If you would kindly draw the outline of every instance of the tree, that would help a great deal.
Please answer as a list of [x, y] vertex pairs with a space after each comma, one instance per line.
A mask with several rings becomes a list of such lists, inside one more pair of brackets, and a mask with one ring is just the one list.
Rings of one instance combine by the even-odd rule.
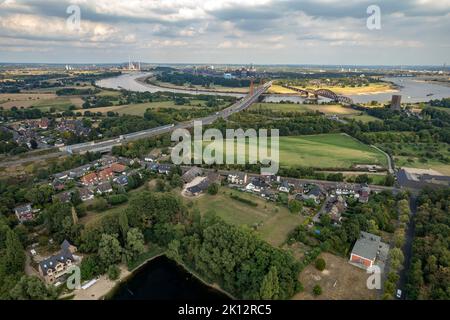
[[122, 249], [118, 240], [116, 236], [105, 234], [103, 234], [100, 241], [99, 246], [98, 252], [100, 260], [105, 267], [118, 263], [121, 259]]
[[395, 270], [399, 270], [404, 261], [404, 256], [402, 250], [398, 248], [394, 248], [390, 250], [389, 255], [392, 269]]
[[208, 194], [213, 195], [217, 195], [219, 191], [219, 185], [216, 183], [211, 184], [208, 188]]
[[178, 187], [182, 187], [183, 185], [183, 181], [180, 175], [178, 174], [173, 174], [170, 182], [171, 186], [175, 188]]
[[324, 259], [322, 258], [320, 258], [316, 260], [315, 265], [316, 269], [318, 269], [320, 271], [324, 271], [326, 267], [326, 263]]
[[303, 206], [301, 202], [296, 200], [291, 200], [289, 203], [289, 210], [293, 213], [299, 213], [303, 210]]
[[260, 295], [262, 300], [274, 300], [278, 299], [279, 295], [280, 288], [277, 269], [274, 265], [268, 273], [264, 278], [261, 285], [260, 291]]
[[142, 233], [139, 229], [135, 228], [128, 230], [125, 251], [126, 259], [129, 263], [133, 261], [140, 255], [145, 251], [144, 241], [144, 237]]
[[120, 277], [121, 271], [117, 265], [110, 265], [108, 269], [108, 278], [111, 280], [116, 280]]
[[80, 266], [81, 274], [81, 278], [84, 280], [90, 280], [99, 275], [103, 273], [104, 269], [101, 265], [101, 261], [100, 263], [99, 258], [97, 255], [89, 255], [91, 256], [84, 257], [82, 261]]
[[52, 300], [56, 299], [58, 295], [54, 287], [48, 287], [38, 278], [34, 276], [23, 276], [20, 280], [10, 292], [11, 298], [14, 300]]
[[24, 249], [17, 234], [13, 230], [8, 230], [6, 234], [6, 239], [5, 243], [6, 247], [3, 258], [4, 267], [7, 272], [12, 274], [19, 273], [23, 272], [25, 265], [25, 254]]
[[313, 289], [313, 294], [316, 296], [320, 296], [322, 293], [322, 289], [320, 285], [316, 285]]
[[128, 217], [126, 211], [121, 211], [119, 214], [119, 224], [122, 237], [122, 238], [125, 242], [129, 228]]

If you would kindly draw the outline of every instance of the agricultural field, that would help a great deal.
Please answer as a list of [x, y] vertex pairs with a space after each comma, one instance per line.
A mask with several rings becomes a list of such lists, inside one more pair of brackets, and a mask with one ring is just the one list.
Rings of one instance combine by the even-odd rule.
[[[288, 209], [267, 201], [257, 196], [250, 194], [237, 191], [222, 187], [218, 195], [212, 196], [206, 194], [192, 200], [195, 206], [203, 213], [209, 211], [213, 211], [227, 222], [235, 225], [252, 227], [258, 224], [257, 233], [266, 241], [275, 246], [279, 246], [284, 243], [289, 233], [305, 219], [301, 216], [290, 213]], [[255, 207], [241, 202], [230, 197], [231, 192], [258, 205]]]
[[[319, 169], [348, 169], [357, 164], [369, 164], [387, 166], [387, 159], [381, 152], [346, 135], [342, 134], [326, 134], [320, 135], [289, 137], [280, 137], [280, 165], [283, 167], [295, 166], [312, 167]], [[248, 154], [248, 147], [245, 152]]]

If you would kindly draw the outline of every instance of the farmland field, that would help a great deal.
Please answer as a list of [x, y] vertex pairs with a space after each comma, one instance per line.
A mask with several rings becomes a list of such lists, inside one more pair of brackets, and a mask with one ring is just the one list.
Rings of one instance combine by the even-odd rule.
[[[303, 219], [300, 215], [291, 214], [287, 208], [278, 206], [254, 195], [232, 190], [227, 188], [222, 188], [217, 196], [203, 195], [193, 200], [195, 205], [202, 214], [208, 211], [213, 211], [219, 216], [227, 222], [235, 225], [251, 227], [256, 224], [261, 224], [257, 231], [262, 239], [275, 246], [279, 246], [285, 241], [288, 234], [291, 231], [298, 225], [302, 223]], [[236, 194], [257, 204], [257, 208], [230, 198], [230, 193]]]
[[[296, 166], [311, 167], [319, 169], [348, 169], [357, 164], [376, 164], [386, 167], [387, 163], [386, 157], [380, 152], [346, 135], [340, 134], [325, 134], [320, 135], [289, 137], [280, 137], [280, 163], [282, 167]], [[248, 147], [246, 151], [248, 153]]]

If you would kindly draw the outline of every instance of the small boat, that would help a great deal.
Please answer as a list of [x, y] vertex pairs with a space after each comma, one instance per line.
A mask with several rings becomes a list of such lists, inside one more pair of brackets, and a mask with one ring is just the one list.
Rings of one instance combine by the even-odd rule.
[[428, 94], [425, 96], [429, 97], [435, 95], [432, 93]]

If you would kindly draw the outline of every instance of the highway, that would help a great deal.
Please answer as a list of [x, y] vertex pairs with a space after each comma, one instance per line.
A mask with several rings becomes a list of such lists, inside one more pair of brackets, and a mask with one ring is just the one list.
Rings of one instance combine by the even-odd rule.
[[261, 95], [267, 91], [272, 86], [272, 82], [269, 82], [256, 89], [252, 95], [248, 95], [228, 108], [207, 117], [193, 120], [184, 123], [168, 125], [160, 127], [124, 135], [107, 141], [97, 142], [91, 142], [68, 146], [60, 148], [60, 151], [69, 153], [70, 154], [82, 154], [88, 152], [95, 152], [106, 153], [111, 151], [113, 147], [121, 145], [130, 141], [153, 137], [163, 134], [169, 133], [177, 129], [186, 129], [194, 127], [194, 122], [201, 121], [203, 125], [209, 125], [221, 118], [226, 119], [233, 114], [243, 111], [249, 108], [253, 103], [257, 102]]

